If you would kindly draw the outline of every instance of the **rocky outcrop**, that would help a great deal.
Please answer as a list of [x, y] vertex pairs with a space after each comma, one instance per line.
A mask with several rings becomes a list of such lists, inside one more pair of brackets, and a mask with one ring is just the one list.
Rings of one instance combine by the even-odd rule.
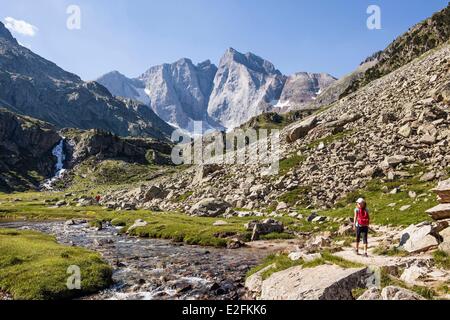
[[36, 188], [41, 183], [43, 179], [51, 176], [54, 171], [56, 160], [52, 154], [52, 150], [61, 139], [54, 127], [47, 123], [30, 118], [17, 115], [5, 109], [0, 109], [0, 191], [14, 191], [25, 190], [29, 188]]
[[172, 64], [168, 64], [152, 67], [139, 77], [138, 79], [145, 84], [145, 92], [149, 98], [151, 108], [164, 120], [178, 127], [185, 129], [189, 131], [193, 131], [193, 121], [204, 121], [204, 129], [217, 128], [222, 128], [207, 116], [207, 111], [209, 99], [212, 89], [212, 82], [218, 68], [208, 60], [195, 66], [190, 59], [182, 59]]
[[274, 107], [280, 109], [279, 112], [285, 112], [302, 109], [309, 108], [311, 102], [314, 102], [319, 95], [330, 86], [335, 83], [337, 79], [328, 74], [322, 73], [319, 74], [315, 73], [300, 72], [288, 77], [284, 86], [279, 100]]
[[0, 31], [2, 35], [0, 39], [0, 88], [0, 101], [4, 107], [18, 113], [30, 116], [50, 123], [59, 128], [72, 127], [83, 129], [90, 129], [95, 128], [109, 131], [122, 136], [147, 136], [157, 138], [164, 138], [171, 134], [172, 128], [164, 122], [147, 107], [134, 101], [115, 99], [106, 88], [95, 82], [83, 82], [79, 77], [60, 68], [53, 63], [37, 55], [30, 50], [18, 44], [0, 21]]
[[356, 269], [343, 269], [334, 265], [322, 265], [317, 267], [304, 269], [300, 266], [291, 268], [274, 274], [262, 282], [261, 300], [353, 300], [352, 289], [363, 287], [366, 274], [366, 268]]
[[404, 288], [393, 286], [389, 286], [380, 290], [377, 288], [370, 288], [359, 297], [358, 300], [406, 300], [410, 301], [417, 300], [426, 300], [426, 299], [414, 292], [410, 290]]
[[245, 227], [247, 231], [252, 231], [252, 235], [251, 240], [252, 241], [260, 240], [259, 239], [260, 236], [265, 235], [272, 233], [281, 233], [284, 231], [284, 227], [282, 222], [274, 220], [275, 219], [266, 219], [262, 221], [252, 221], [246, 224]]
[[317, 118], [316, 116], [312, 116], [308, 118], [297, 124], [291, 129], [290, 130], [287, 136], [287, 142], [291, 143], [305, 137], [317, 124]]
[[208, 198], [200, 201], [193, 206], [190, 211], [191, 215], [203, 217], [215, 217], [221, 215], [225, 213], [227, 209], [231, 207], [231, 205], [225, 201], [213, 198]]
[[407, 289], [394, 286], [388, 286], [383, 289], [381, 293], [382, 300], [426, 300], [426, 299], [416, 293], [413, 292]]
[[73, 129], [61, 130], [61, 134], [66, 137], [70, 158], [68, 161], [71, 167], [92, 157], [98, 160], [115, 159], [133, 163], [139, 163], [144, 164], [148, 163], [159, 164], [171, 164], [170, 158], [171, 148], [169, 144], [157, 140], [141, 138], [125, 138], [117, 136], [108, 132], [97, 130], [82, 131]]
[[[234, 207], [257, 212], [273, 205], [275, 209], [284, 194], [295, 192], [296, 196], [287, 208], [298, 205], [318, 208], [329, 207], [351, 192], [362, 189], [375, 177], [389, 181], [404, 177], [419, 161], [426, 169], [418, 178], [433, 170], [435, 180], [444, 177], [450, 161], [450, 133], [448, 129], [450, 122], [449, 109], [442, 100], [434, 98], [450, 80], [447, 61], [450, 54], [450, 46], [447, 45], [370, 84], [351, 96], [340, 100], [331, 107], [308, 118], [292, 123], [281, 130], [279, 155], [283, 169], [278, 176], [266, 177], [259, 162], [251, 161], [243, 165], [217, 165], [212, 174], [197, 173], [197, 168], [192, 167], [162, 178], [156, 183], [164, 185], [169, 192], [167, 200], [157, 204], [164, 210], [181, 210], [187, 213], [193, 205], [205, 198], [222, 199]], [[407, 124], [411, 127], [411, 134], [407, 139], [398, 134], [399, 129]], [[424, 134], [435, 138], [435, 143], [431, 145], [420, 140]], [[385, 192], [404, 192], [399, 188]]]
[[439, 244], [438, 240], [435, 236], [434, 227], [429, 223], [425, 222], [417, 225], [412, 225], [400, 233], [400, 246], [408, 252], [412, 253], [423, 252], [429, 250], [433, 248], [437, 248]]
[[356, 81], [362, 77], [367, 70], [375, 65], [377, 61], [376, 58], [371, 60], [366, 61], [359, 65], [357, 69], [350, 73], [344, 76], [331, 84], [320, 93], [310, 104], [310, 108], [319, 108], [322, 106], [330, 105], [340, 99], [341, 95]]

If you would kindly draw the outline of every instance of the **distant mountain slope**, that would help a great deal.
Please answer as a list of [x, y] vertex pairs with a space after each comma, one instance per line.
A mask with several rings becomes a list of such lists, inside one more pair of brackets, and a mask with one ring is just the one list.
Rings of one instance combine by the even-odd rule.
[[23, 190], [31, 188], [39, 183], [44, 177], [48, 176], [53, 172], [54, 160], [52, 154], [52, 150], [59, 140], [61, 139], [54, 127], [47, 123], [43, 122], [27, 117], [17, 115], [5, 109], [0, 108], [0, 191]]
[[436, 13], [431, 17], [409, 29], [406, 33], [399, 37], [394, 41], [384, 50], [378, 53], [378, 62], [366, 71], [362, 77], [355, 79], [342, 95], [343, 96], [353, 92], [366, 85], [370, 82], [387, 74], [410, 62], [424, 53], [444, 43], [450, 39], [450, 2], [447, 7]]
[[282, 112], [307, 108], [309, 104], [315, 100], [322, 92], [335, 83], [337, 79], [328, 74], [322, 73], [312, 73], [300, 72], [288, 77], [283, 89], [280, 99], [276, 106], [280, 108]]
[[149, 104], [150, 100], [145, 91], [145, 84], [138, 79], [132, 79], [128, 78], [119, 72], [117, 71], [112, 71], [95, 80], [108, 89], [112, 95], [120, 97], [124, 97], [135, 100], [139, 101], [145, 104]]
[[175, 126], [192, 132], [194, 127], [193, 121], [203, 121], [206, 128], [223, 128], [207, 116], [207, 108], [210, 94], [212, 90], [212, 86], [217, 67], [208, 60], [195, 66], [190, 59], [181, 59], [173, 64], [165, 64], [152, 67], [137, 78], [131, 79], [124, 76], [116, 71], [108, 73], [97, 79], [97, 81], [109, 89], [112, 94], [116, 96], [121, 96], [137, 100], [150, 106], [154, 112], [167, 122]]
[[139, 135], [162, 139], [171, 133], [172, 128], [166, 124], [153, 113], [143, 109], [135, 102], [120, 100], [113, 97], [106, 88], [95, 82], [83, 82], [79, 77], [60, 68], [55, 64], [35, 54], [27, 48], [20, 46], [0, 21], [0, 100], [3, 106], [16, 112], [49, 122], [60, 128], [65, 127], [72, 127], [84, 129], [96, 128], [106, 130], [123, 136], [132, 135]]

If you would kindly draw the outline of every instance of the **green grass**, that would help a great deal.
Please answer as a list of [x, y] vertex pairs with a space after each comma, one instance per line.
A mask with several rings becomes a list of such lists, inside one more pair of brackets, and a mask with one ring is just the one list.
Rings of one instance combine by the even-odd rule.
[[291, 191], [289, 191], [281, 195], [278, 199], [279, 202], [284, 202], [290, 205], [294, 205], [298, 203], [301, 205], [307, 204], [307, 194], [311, 191], [311, 187], [302, 186], [298, 187]]
[[305, 160], [305, 156], [294, 153], [290, 155], [284, 159], [280, 160], [279, 165], [279, 175], [282, 176], [286, 174], [292, 169], [298, 166]]
[[433, 254], [434, 261], [436, 265], [437, 266], [444, 269], [449, 270], [450, 270], [450, 255], [443, 251], [435, 251]]
[[322, 257], [309, 262], [304, 263], [303, 266], [305, 268], [313, 268], [320, 265], [327, 264], [333, 264], [341, 267], [345, 269], [350, 268], [359, 268], [366, 267], [362, 264], [361, 264], [349, 261], [342, 258], [334, 255], [328, 251], [325, 250], [325, 251], [320, 252]]
[[[372, 180], [364, 190], [353, 192], [344, 197], [336, 206], [336, 208], [323, 211], [319, 214], [331, 217], [353, 217], [354, 204], [357, 198], [362, 197], [366, 199], [371, 217], [371, 223], [379, 225], [407, 226], [425, 221], [431, 221], [430, 216], [425, 211], [438, 204], [436, 197], [430, 190], [435, 187], [436, 182], [420, 182], [419, 179], [422, 168], [419, 166], [408, 170], [412, 176], [410, 178], [406, 178], [391, 182], [384, 182], [378, 179]], [[396, 187], [401, 187], [401, 193], [393, 194], [383, 192], [383, 187], [387, 187], [389, 191]], [[418, 195], [426, 195], [415, 199], [411, 199], [408, 194], [409, 191], [414, 191]], [[404, 205], [411, 205], [411, 208], [405, 211], [398, 210]], [[388, 205], [395, 203], [394, 208]]]
[[388, 248], [384, 246], [377, 246], [373, 251], [374, 254], [379, 255], [395, 257], [405, 257], [409, 256], [409, 253], [407, 251], [403, 250], [402, 250], [397, 247]]
[[254, 267], [248, 271], [247, 276], [248, 277], [273, 264], [274, 267], [264, 271], [261, 275], [262, 279], [266, 279], [275, 273], [297, 266], [301, 266], [304, 268], [313, 268], [321, 265], [328, 264], [333, 264], [339, 266], [343, 268], [360, 268], [364, 267], [364, 265], [352, 262], [336, 256], [328, 251], [321, 252], [322, 257], [309, 262], [305, 262], [301, 259], [294, 261], [289, 258], [287, 254], [272, 254], [265, 258], [263, 262], [259, 265]]
[[[75, 206], [74, 198], [87, 193], [82, 193], [66, 198], [64, 197], [64, 193], [36, 192], [29, 192], [25, 193], [0, 194], [0, 220], [16, 220], [20, 219], [41, 220], [76, 219], [81, 218], [94, 219], [99, 213], [106, 213], [109, 211], [99, 206], [79, 207]], [[54, 205], [57, 201], [63, 199], [72, 205], [55, 208]], [[21, 201], [14, 201], [18, 199]]]
[[308, 149], [314, 149], [318, 147], [323, 142], [325, 146], [334, 142], [341, 140], [346, 137], [353, 133], [354, 132], [350, 130], [338, 133], [329, 135], [323, 138], [318, 139], [307, 145]]
[[177, 170], [177, 168], [169, 166], [159, 166], [148, 164], [131, 163], [118, 160], [107, 160], [99, 162], [94, 159], [88, 159], [76, 168], [70, 173], [67, 185], [62, 187], [69, 187], [68, 191], [88, 190], [93, 189], [100, 194], [104, 189], [109, 190], [118, 188], [124, 186], [137, 185], [143, 182], [152, 180], [163, 173], [168, 174]]
[[[212, 226], [219, 218], [196, 217], [188, 216], [184, 214], [174, 213], [148, 213], [145, 214], [141, 213], [128, 213], [122, 214], [118, 219], [116, 214], [103, 215], [107, 218], [114, 218], [112, 223], [116, 225], [120, 224], [129, 227], [138, 218], [145, 220], [149, 225], [131, 230], [130, 235], [141, 237], [168, 239], [193, 245], [224, 247], [229, 243], [229, 237], [236, 237], [245, 240], [249, 240], [251, 233], [245, 230], [244, 224], [252, 220], [259, 220], [254, 217], [242, 218], [235, 218], [227, 219], [228, 224], [223, 226]], [[289, 239], [293, 237], [289, 234], [283, 233], [273, 233], [260, 237], [263, 239]]]
[[[111, 285], [112, 269], [101, 258], [99, 254], [94, 253], [85, 249], [60, 245], [53, 237], [36, 232], [28, 231], [19, 231], [8, 229], [0, 229], [0, 290], [11, 294], [14, 299], [38, 300], [47, 299], [69, 299], [96, 292]], [[69, 290], [66, 285], [69, 275], [67, 271], [68, 267], [73, 265], [79, 266], [81, 271], [81, 290]]]

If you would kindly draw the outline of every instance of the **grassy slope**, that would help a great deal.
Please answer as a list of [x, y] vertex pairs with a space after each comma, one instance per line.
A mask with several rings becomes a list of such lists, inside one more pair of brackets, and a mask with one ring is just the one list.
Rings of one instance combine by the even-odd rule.
[[[352, 217], [352, 209], [357, 198], [363, 197], [367, 200], [371, 214], [372, 223], [380, 225], [406, 226], [425, 221], [431, 221], [431, 218], [424, 212], [438, 204], [436, 196], [429, 190], [436, 186], [436, 182], [421, 182], [419, 178], [425, 170], [421, 166], [417, 166], [408, 170], [411, 177], [389, 182], [384, 182], [380, 180], [374, 180], [369, 183], [365, 189], [349, 194], [339, 203], [337, 208], [324, 211], [321, 214], [331, 217]], [[400, 193], [394, 194], [387, 193], [382, 189], [384, 188], [390, 191], [400, 186]], [[414, 199], [409, 196], [409, 191], [415, 192], [418, 197]], [[400, 212], [400, 208], [408, 205], [412, 206], [407, 210]], [[392, 203], [396, 205], [391, 208]]]
[[[58, 244], [53, 237], [35, 232], [0, 229], [0, 289], [11, 294], [14, 299], [55, 299], [72, 298], [95, 292], [111, 284], [111, 269], [97, 254], [81, 248], [69, 247]], [[70, 265], [79, 266], [81, 271], [81, 290], [69, 290], [66, 285], [68, 276], [67, 270]]]

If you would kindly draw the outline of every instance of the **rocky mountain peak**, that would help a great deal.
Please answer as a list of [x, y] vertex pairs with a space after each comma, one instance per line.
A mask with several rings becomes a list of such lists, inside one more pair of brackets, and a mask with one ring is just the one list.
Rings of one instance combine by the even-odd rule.
[[227, 49], [220, 62], [219, 67], [235, 62], [236, 63], [241, 64], [250, 69], [254, 71], [259, 72], [266, 74], [276, 74], [281, 75], [281, 72], [276, 69], [272, 63], [266, 60], [255, 54], [250, 52], [243, 54], [233, 48]]
[[13, 37], [11, 33], [5, 26], [1, 21], [0, 23], [0, 39], [4, 39], [8, 41], [15, 43], [13, 44], [18, 44], [16, 39]]

